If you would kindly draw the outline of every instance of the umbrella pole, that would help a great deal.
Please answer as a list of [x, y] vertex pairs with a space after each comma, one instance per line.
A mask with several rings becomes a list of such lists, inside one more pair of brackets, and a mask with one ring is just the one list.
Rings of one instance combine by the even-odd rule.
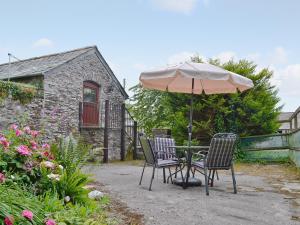
[[189, 148], [191, 146], [192, 136], [192, 130], [193, 114], [193, 99], [194, 95], [193, 97], [194, 93], [194, 78], [192, 78], [192, 92], [190, 104], [190, 115], [189, 119], [188, 134], [188, 144]]

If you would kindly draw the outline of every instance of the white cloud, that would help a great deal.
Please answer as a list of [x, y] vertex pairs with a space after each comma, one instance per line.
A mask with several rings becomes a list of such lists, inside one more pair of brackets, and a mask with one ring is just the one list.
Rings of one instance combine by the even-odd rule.
[[[198, 0], [151, 0], [152, 3], [158, 8], [164, 10], [170, 11], [187, 14], [191, 13], [195, 8]], [[205, 2], [209, 2], [206, 0], [202, 1]]]
[[52, 42], [54, 41], [52, 41], [47, 38], [42, 38], [38, 40], [33, 43], [33, 47], [37, 48], [46, 47], [52, 47], [54, 43]]
[[275, 51], [271, 53], [269, 57], [270, 57], [270, 60], [269, 60], [271, 64], [284, 64], [288, 62], [288, 58], [287, 55], [288, 55], [286, 51], [283, 47], [277, 47], [273, 50]]
[[170, 64], [185, 63], [183, 62], [191, 61], [191, 57], [195, 56], [196, 55], [198, 54], [192, 52], [182, 51], [184, 52], [180, 52], [172, 55], [167, 59], [167, 63]]
[[251, 54], [246, 55], [245, 59], [252, 61], [257, 62], [261, 59], [261, 54], [257, 52], [253, 53], [249, 53]]
[[237, 54], [235, 52], [231, 51], [224, 51], [213, 57], [211, 58], [215, 59], [219, 59], [221, 63], [223, 63], [227, 62], [232, 59], [236, 60], [235, 59], [237, 58]]
[[274, 75], [274, 77], [280, 81], [279, 87], [280, 93], [281, 94], [287, 96], [296, 97], [300, 95], [300, 90], [299, 86], [300, 80], [300, 64], [291, 64], [282, 69], [278, 70], [275, 70]]

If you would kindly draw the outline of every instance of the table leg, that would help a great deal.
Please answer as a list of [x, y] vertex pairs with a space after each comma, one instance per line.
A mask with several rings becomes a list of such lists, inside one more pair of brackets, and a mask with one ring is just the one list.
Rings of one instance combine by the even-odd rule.
[[188, 155], [187, 160], [187, 166], [186, 179], [184, 183], [183, 182], [183, 187], [185, 190], [188, 186], [189, 179], [190, 175], [191, 165], [191, 159], [192, 155], [190, 150], [188, 150], [187, 157]]

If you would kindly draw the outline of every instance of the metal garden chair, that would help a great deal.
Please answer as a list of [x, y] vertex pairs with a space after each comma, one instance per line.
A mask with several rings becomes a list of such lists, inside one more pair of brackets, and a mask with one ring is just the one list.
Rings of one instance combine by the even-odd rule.
[[[236, 182], [233, 166], [233, 156], [236, 145], [237, 135], [232, 133], [219, 133], [214, 135], [211, 141], [209, 149], [207, 154], [195, 153], [203, 158], [197, 161], [192, 162], [192, 166], [196, 169], [195, 170], [201, 173], [205, 176], [206, 195], [209, 195], [209, 191], [208, 186], [210, 179], [210, 185], [213, 186], [215, 172], [218, 170], [227, 170], [231, 169], [232, 174], [233, 186], [235, 195], [237, 193]], [[208, 176], [208, 169], [210, 174]], [[212, 178], [210, 175], [212, 171]]]
[[[156, 167], [157, 168], [164, 168], [162, 169], [168, 168], [169, 170], [169, 175], [171, 178], [171, 182], [172, 180], [172, 176], [171, 169], [169, 168], [176, 166], [177, 168], [179, 167], [181, 168], [180, 162], [178, 160], [166, 159], [158, 159], [158, 152], [155, 152], [152, 147], [150, 141], [147, 137], [143, 135], [139, 135], [139, 140], [144, 154], [145, 160], [144, 166], [142, 172], [139, 184], [140, 186], [141, 184], [144, 172], [146, 166], [152, 166], [153, 168], [150, 184], [149, 189], [150, 192], [151, 190], [152, 184], [154, 177]], [[180, 169], [182, 178], [183, 179], [182, 169], [181, 171]], [[180, 171], [175, 171], [178, 172]]]
[[[154, 140], [154, 150], [157, 154], [157, 159], [160, 160], [169, 160], [180, 161], [176, 154], [176, 149], [174, 148], [170, 148], [171, 146], [175, 146], [175, 141], [173, 138], [165, 137], [155, 137]], [[165, 168], [163, 168], [163, 177], [164, 183], [166, 183], [166, 179]], [[175, 169], [175, 178], [176, 178], [178, 166]]]

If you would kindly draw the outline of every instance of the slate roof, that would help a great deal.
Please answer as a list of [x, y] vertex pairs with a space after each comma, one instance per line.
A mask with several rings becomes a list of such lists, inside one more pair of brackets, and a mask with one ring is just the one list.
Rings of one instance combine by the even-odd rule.
[[37, 75], [41, 75], [48, 71], [57, 67], [81, 55], [86, 53], [91, 50], [95, 50], [100, 60], [104, 65], [108, 72], [112, 77], [118, 87], [123, 95], [128, 99], [128, 95], [120, 83], [99, 51], [95, 45], [87, 47], [76, 49], [59, 53], [41, 56], [13, 62], [11, 64], [7, 63], [3, 64], [0, 64], [0, 80], [2, 79], [15, 78], [28, 77]]
[[50, 70], [73, 59], [86, 52], [94, 48], [95, 47], [85, 47], [87, 48], [82, 48], [64, 52], [48, 55], [37, 57], [27, 59], [19, 61], [14, 62], [9, 65], [9, 63], [0, 64], [0, 79], [15, 78], [23, 77], [41, 74]]

